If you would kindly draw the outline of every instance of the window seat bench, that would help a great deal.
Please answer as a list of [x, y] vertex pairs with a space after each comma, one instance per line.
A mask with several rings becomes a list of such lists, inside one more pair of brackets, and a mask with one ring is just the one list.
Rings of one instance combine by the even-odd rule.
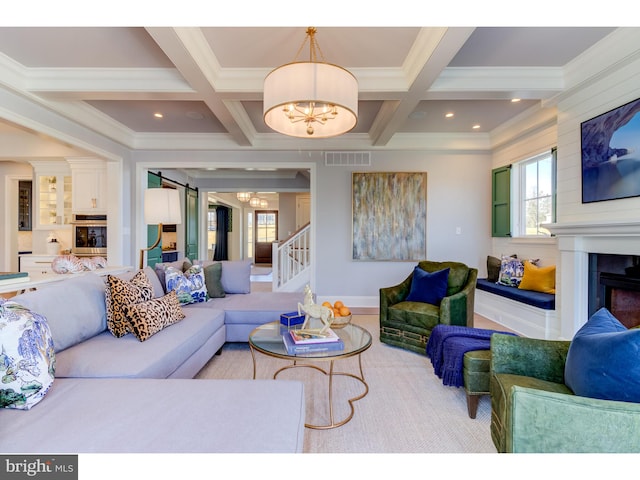
[[475, 299], [475, 313], [480, 315], [520, 334], [531, 338], [554, 339], [559, 338], [560, 330], [555, 307], [555, 294], [550, 294], [520, 289], [499, 284], [485, 279], [477, 279]]

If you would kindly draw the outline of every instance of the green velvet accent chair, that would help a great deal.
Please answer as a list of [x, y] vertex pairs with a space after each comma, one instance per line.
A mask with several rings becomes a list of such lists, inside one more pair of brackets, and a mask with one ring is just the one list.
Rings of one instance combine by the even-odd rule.
[[498, 452], [537, 453], [616, 453], [640, 452], [640, 404], [575, 396], [564, 382], [564, 368], [570, 342], [535, 339], [495, 334], [491, 338], [491, 372], [490, 383], [491, 405], [491, 435]]
[[459, 262], [437, 262], [425, 260], [417, 264], [424, 270], [431, 273], [447, 268], [451, 269], [448, 278], [447, 293], [439, 306], [420, 302], [405, 301], [410, 291], [413, 271], [401, 284], [380, 289], [380, 341], [384, 343], [426, 355], [426, 345], [431, 332], [436, 325], [442, 324], [468, 326], [473, 327], [475, 287], [478, 274], [478, 270]]

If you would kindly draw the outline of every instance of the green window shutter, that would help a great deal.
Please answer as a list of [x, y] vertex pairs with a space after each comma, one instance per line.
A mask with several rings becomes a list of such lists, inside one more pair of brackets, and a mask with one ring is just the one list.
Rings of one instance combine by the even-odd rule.
[[[162, 253], [161, 244], [146, 253], [147, 265], [153, 268], [156, 263], [162, 262]], [[156, 241], [158, 234], [158, 225], [147, 225], [147, 246], [151, 246]], [[162, 180], [161, 177], [148, 171], [148, 188], [161, 188], [162, 184]]]
[[511, 237], [510, 219], [511, 215], [510, 206], [510, 179], [511, 165], [492, 170], [492, 237]]

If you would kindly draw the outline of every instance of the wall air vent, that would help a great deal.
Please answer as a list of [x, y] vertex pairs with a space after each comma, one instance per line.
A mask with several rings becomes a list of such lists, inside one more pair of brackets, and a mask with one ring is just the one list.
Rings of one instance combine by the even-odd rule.
[[371, 159], [370, 152], [355, 152], [351, 151], [349, 152], [325, 152], [325, 166], [371, 166]]

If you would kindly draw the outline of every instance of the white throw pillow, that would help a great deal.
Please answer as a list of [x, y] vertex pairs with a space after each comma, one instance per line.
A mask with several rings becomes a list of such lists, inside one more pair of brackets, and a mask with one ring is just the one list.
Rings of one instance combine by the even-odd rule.
[[49, 327], [45, 317], [28, 309], [14, 301], [9, 301], [0, 298], [0, 407], [5, 408], [28, 410], [42, 400], [54, 381], [55, 363], [55, 355], [53, 341]]

